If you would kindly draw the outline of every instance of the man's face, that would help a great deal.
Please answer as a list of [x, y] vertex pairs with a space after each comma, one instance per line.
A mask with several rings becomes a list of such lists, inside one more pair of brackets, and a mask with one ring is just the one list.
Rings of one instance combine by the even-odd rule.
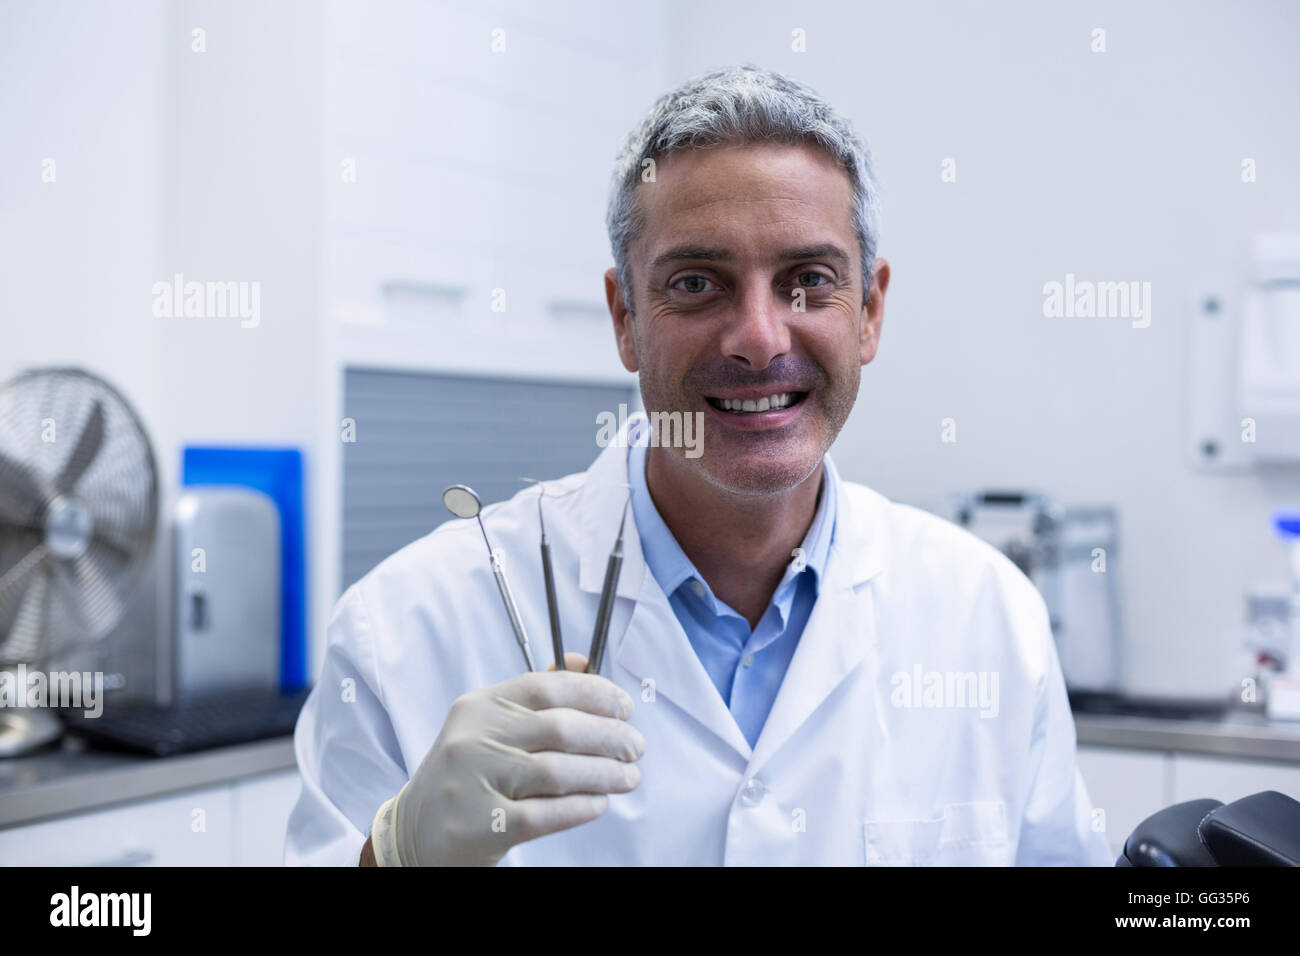
[[808, 147], [766, 145], [680, 151], [658, 162], [655, 182], [637, 186], [644, 228], [629, 250], [633, 301], [630, 314], [611, 269], [605, 279], [622, 362], [637, 373], [646, 410], [704, 414], [703, 455], [691, 458], [681, 449], [665, 449], [673, 469], [686, 468], [719, 489], [742, 495], [771, 495], [789, 490], [813, 473], [846, 420], [857, 395], [861, 367], [875, 357], [889, 266], [877, 259], [876, 282], [864, 307], [860, 248], [853, 228], [851, 183], [846, 173], [824, 152]]

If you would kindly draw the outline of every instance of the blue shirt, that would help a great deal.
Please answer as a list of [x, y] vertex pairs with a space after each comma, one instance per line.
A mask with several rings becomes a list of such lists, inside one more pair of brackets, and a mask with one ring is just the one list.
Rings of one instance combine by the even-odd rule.
[[692, 647], [751, 747], [755, 746], [817, 597], [830, 548], [836, 512], [836, 492], [828, 471], [823, 468], [823, 484], [815, 517], [801, 545], [802, 556], [792, 558], [764, 614], [752, 631], [745, 617], [717, 598], [684, 552], [659, 514], [648, 491], [646, 476], [647, 446], [631, 442], [629, 465], [632, 509], [646, 564], [666, 595]]

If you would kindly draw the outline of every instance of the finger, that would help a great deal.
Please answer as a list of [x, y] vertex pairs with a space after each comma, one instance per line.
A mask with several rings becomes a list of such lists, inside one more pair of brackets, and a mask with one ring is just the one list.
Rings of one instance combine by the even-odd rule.
[[516, 800], [534, 797], [554, 797], [580, 793], [593, 794], [624, 793], [636, 788], [642, 776], [636, 765], [602, 757], [543, 751], [510, 763], [504, 770], [508, 779], [494, 781], [498, 791]]
[[553, 751], [600, 756], [627, 762], [638, 760], [645, 751], [645, 738], [635, 727], [620, 719], [594, 715], [570, 708], [557, 707], [544, 710], [524, 712], [511, 731], [513, 745], [527, 752]]
[[506, 809], [506, 825], [512, 842], [522, 842], [587, 823], [604, 813], [608, 806], [608, 797], [604, 795], [576, 794], [558, 797], [531, 798], [520, 801], [510, 801]]
[[[587, 664], [587, 658], [576, 652], [567, 652], [564, 654], [565, 668], [566, 670], [580, 673], [585, 672]], [[547, 670], [552, 671], [558, 670], [553, 662]]]
[[623, 719], [630, 717], [634, 709], [633, 698], [607, 678], [576, 672], [566, 671], [553, 673], [527, 673], [495, 685], [495, 696], [533, 710], [541, 710], [554, 707], [569, 707], [597, 715]]

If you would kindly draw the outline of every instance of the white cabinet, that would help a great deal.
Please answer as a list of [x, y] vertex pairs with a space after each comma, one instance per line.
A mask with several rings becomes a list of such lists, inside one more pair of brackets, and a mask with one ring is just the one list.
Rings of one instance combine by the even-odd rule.
[[227, 866], [233, 864], [234, 829], [230, 785], [222, 785], [89, 813], [0, 830], [0, 862], [7, 865], [100, 866]]
[[1261, 791], [1275, 790], [1300, 801], [1300, 766], [1277, 761], [1245, 760], [1160, 751], [1079, 745], [1078, 764], [1094, 807], [1106, 811], [1108, 844], [1118, 856], [1127, 837], [1142, 820], [1159, 810], [1174, 804], [1202, 798], [1211, 798], [1227, 803]]
[[283, 864], [283, 849], [288, 819], [301, 785], [296, 768], [93, 812], [0, 830], [0, 865], [124, 866], [278, 866]]
[[1168, 805], [1169, 780], [1172, 770], [1172, 756], [1166, 753], [1105, 747], [1079, 746], [1078, 751], [1078, 764], [1094, 808], [1104, 811], [1107, 841], [1114, 855], [1119, 855], [1128, 836], [1141, 821]]
[[1169, 802], [1174, 803], [1203, 798], [1211, 798], [1227, 803], [1261, 791], [1272, 789], [1300, 801], [1300, 767], [1281, 763], [1177, 754], [1172, 757], [1174, 769], [1172, 791]]
[[237, 825], [235, 831], [235, 854], [238, 866], [282, 866], [286, 833], [289, 816], [301, 790], [301, 779], [296, 769], [240, 781], [233, 786], [232, 798]]

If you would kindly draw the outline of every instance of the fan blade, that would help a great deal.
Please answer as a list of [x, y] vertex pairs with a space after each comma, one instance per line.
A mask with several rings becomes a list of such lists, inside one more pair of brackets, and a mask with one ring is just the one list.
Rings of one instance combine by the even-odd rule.
[[7, 529], [21, 533], [34, 533], [39, 537], [43, 535], [45, 525], [37, 519], [22, 521], [15, 520], [0, 511], [0, 535]]
[[24, 594], [12, 627], [6, 639], [0, 642], [0, 661], [36, 661], [44, 632], [48, 610], [49, 578], [49, 566], [43, 566]]
[[26, 526], [33, 524], [44, 507], [46, 497], [36, 474], [30, 466], [0, 453], [0, 519], [10, 523]]
[[[96, 639], [122, 618], [125, 609], [114, 581], [120, 577], [120, 562], [113, 562], [107, 549], [95, 542], [88, 551], [75, 559], [70, 567], [59, 568], [66, 590], [62, 606], [77, 616], [85, 629], [84, 639]], [[58, 649], [50, 648], [51, 653]]]
[[96, 524], [92, 533], [92, 541], [100, 544], [105, 548], [111, 551], [124, 563], [132, 557], [138, 546], [119, 530], [108, 525]]
[[3, 573], [0, 577], [0, 610], [18, 600], [26, 585], [28, 579], [46, 555], [48, 546], [42, 541]]
[[102, 403], [96, 398], [92, 411], [72, 453], [57, 480], [57, 489], [59, 494], [68, 494], [73, 490], [85, 471], [99, 453], [104, 434], [104, 417]]

